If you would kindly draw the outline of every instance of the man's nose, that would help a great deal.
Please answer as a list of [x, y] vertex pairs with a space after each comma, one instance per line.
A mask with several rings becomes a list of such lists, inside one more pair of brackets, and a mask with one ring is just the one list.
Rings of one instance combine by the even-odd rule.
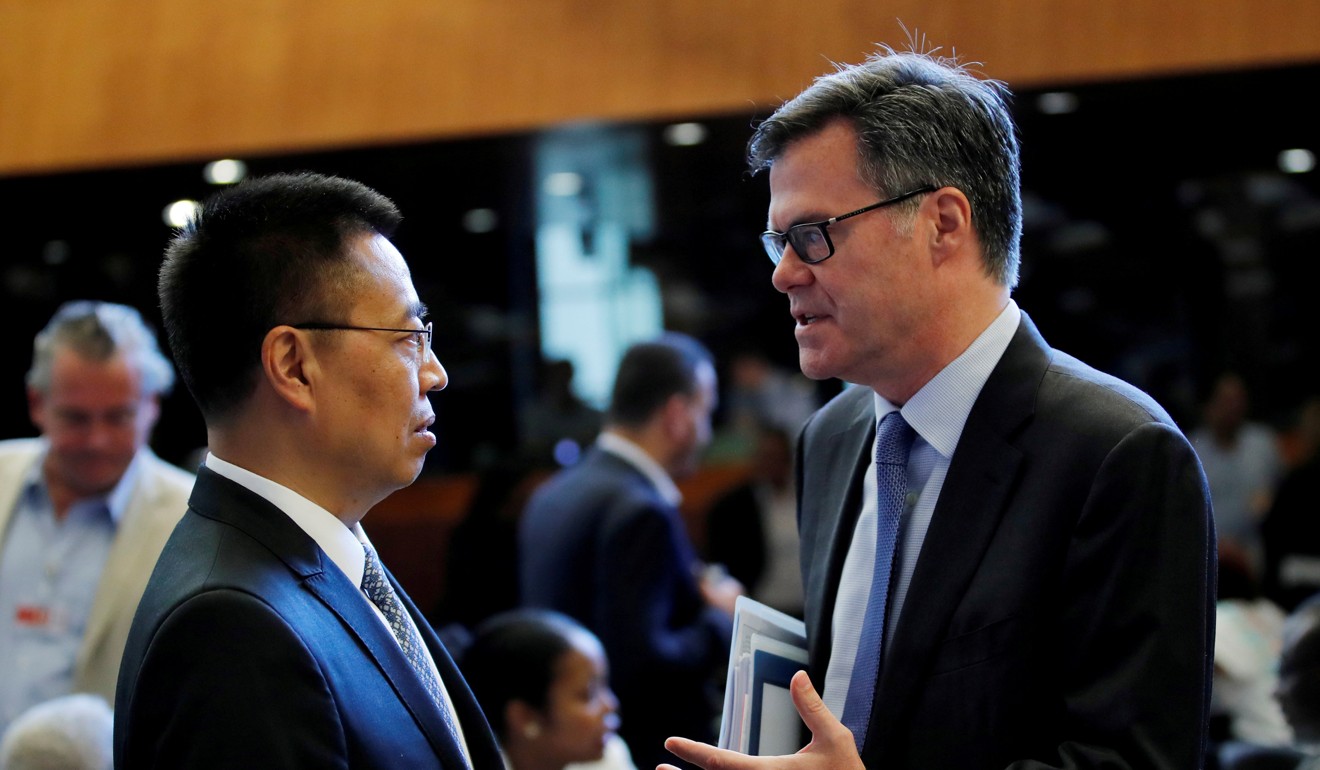
[[793, 288], [811, 280], [812, 274], [810, 267], [799, 258], [791, 245], [787, 245], [779, 262], [772, 273], [772, 284], [780, 293], [786, 293]]
[[432, 349], [428, 351], [420, 372], [421, 392], [423, 393], [443, 390], [447, 385], [448, 381], [447, 372]]
[[87, 447], [95, 449], [103, 449], [111, 443], [114, 428], [105, 421], [97, 419], [88, 420], [84, 433], [84, 442]]

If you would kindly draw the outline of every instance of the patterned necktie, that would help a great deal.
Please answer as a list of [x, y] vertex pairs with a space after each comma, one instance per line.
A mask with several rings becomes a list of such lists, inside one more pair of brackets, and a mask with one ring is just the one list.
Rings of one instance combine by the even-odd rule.
[[385, 575], [373, 550], [364, 544], [365, 562], [361, 588], [386, 618], [391, 631], [412, 668], [421, 680], [426, 690], [442, 714], [446, 725], [455, 741], [461, 746], [458, 731], [434, 670], [430, 664], [419, 633]]
[[899, 524], [907, 492], [907, 466], [909, 451], [916, 434], [897, 410], [886, 415], [879, 426], [876, 448], [876, 469], [878, 508], [874, 569], [869, 596], [843, 712], [842, 721], [853, 733], [859, 752], [863, 748], [882, 657], [889, 587], [898, 536]]

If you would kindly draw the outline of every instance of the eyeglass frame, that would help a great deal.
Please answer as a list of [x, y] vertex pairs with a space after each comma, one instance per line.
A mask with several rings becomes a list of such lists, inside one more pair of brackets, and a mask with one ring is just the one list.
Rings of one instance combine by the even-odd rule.
[[794, 246], [795, 255], [805, 264], [818, 264], [835, 255], [835, 247], [828, 233], [828, 227], [841, 221], [875, 210], [902, 202], [918, 195], [937, 191], [940, 187], [928, 185], [829, 219], [793, 225], [783, 232], [767, 230], [761, 234], [761, 241], [771, 262], [776, 266], [781, 262], [788, 246], [792, 245], [791, 240], [792, 233], [810, 228], [819, 230], [829, 250], [825, 256], [815, 259], [808, 259]]
[[306, 322], [287, 325], [293, 328], [303, 330], [352, 330], [406, 333], [418, 335], [419, 343], [417, 347], [418, 351], [422, 356], [423, 360], [432, 352], [433, 322], [427, 321], [421, 329], [370, 327], [319, 322]]

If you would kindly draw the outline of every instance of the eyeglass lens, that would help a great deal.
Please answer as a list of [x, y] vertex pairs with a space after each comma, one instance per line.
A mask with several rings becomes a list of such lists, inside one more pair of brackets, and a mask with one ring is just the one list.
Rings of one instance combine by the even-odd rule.
[[792, 246], [795, 252], [804, 262], [813, 263], [823, 260], [831, 256], [832, 246], [824, 228], [818, 224], [805, 224], [792, 227], [784, 234], [769, 232], [763, 234], [762, 240], [768, 256], [776, 264], [781, 260], [788, 245]]
[[424, 326], [424, 332], [419, 333], [418, 347], [424, 358], [430, 355], [432, 351], [432, 339], [433, 333], [432, 322], [427, 322]]

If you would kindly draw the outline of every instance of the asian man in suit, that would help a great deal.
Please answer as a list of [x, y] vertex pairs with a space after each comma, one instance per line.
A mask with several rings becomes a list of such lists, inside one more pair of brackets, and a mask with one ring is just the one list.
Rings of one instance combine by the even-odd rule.
[[745, 758], [677, 738], [667, 743], [678, 755], [706, 766], [720, 756], [728, 767], [1015, 768], [1191, 768], [1201, 766], [1205, 742], [1214, 617], [1214, 535], [1204, 474], [1186, 439], [1163, 409], [1143, 392], [1050, 347], [1009, 295], [1017, 280], [1021, 223], [1017, 141], [1001, 85], [976, 78], [953, 60], [889, 50], [823, 77], [758, 126], [748, 148], [751, 166], [769, 171], [771, 201], [764, 245], [775, 267], [771, 282], [788, 297], [804, 373], [855, 383], [812, 417], [800, 438], [797, 471], [810, 678], [799, 673], [792, 694], [815, 738], [808, 749], [788, 759]]
[[308, 174], [256, 178], [216, 195], [169, 245], [158, 287], [165, 326], [181, 374], [206, 418], [209, 450], [186, 513], [163, 551], [135, 618], [122, 665], [115, 709], [116, 768], [503, 768], [494, 737], [451, 658], [400, 586], [380, 564], [360, 521], [375, 503], [414, 480], [435, 440], [429, 393], [445, 386], [446, 374], [431, 349], [431, 329], [403, 258], [389, 239], [400, 217], [391, 201], [354, 181]]

